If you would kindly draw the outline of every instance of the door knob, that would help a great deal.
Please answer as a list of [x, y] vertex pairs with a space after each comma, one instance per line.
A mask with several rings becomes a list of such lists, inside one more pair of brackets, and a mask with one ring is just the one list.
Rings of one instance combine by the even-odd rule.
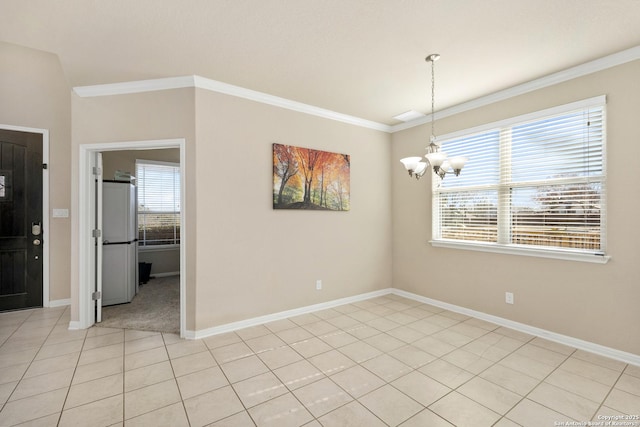
[[39, 246], [41, 243], [40, 239], [35, 239], [34, 238], [33, 243], [35, 246]]

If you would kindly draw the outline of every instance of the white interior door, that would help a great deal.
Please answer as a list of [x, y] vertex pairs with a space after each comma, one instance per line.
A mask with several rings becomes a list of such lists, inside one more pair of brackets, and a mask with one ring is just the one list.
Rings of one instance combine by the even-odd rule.
[[96, 283], [95, 290], [97, 298], [95, 299], [96, 309], [96, 322], [101, 322], [102, 308], [102, 282], [103, 260], [103, 238], [102, 233], [103, 225], [103, 180], [102, 169], [103, 165], [102, 158], [102, 153], [98, 152], [96, 154], [96, 171], [95, 178], [96, 186], [96, 219], [95, 230], [97, 230], [95, 243], [96, 245], [96, 263], [95, 267], [96, 274], [95, 281]]

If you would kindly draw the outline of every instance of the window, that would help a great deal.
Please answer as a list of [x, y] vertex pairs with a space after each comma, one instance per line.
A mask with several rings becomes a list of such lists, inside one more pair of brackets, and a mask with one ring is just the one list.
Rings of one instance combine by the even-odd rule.
[[162, 245], [176, 245], [180, 243], [180, 168], [178, 164], [143, 160], [137, 160], [136, 165], [138, 212], [138, 236], [140, 248]]
[[440, 137], [442, 149], [450, 156], [465, 155], [471, 158], [459, 177], [451, 177], [441, 180], [433, 176], [433, 245], [439, 246], [467, 247], [473, 249], [604, 262], [605, 242], [605, 97], [603, 96]]

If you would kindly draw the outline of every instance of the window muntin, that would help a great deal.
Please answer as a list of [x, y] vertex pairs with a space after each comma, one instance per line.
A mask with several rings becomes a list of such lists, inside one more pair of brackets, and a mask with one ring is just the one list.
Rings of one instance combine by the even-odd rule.
[[178, 245], [180, 241], [180, 164], [142, 160], [136, 160], [136, 167], [138, 210], [138, 238], [140, 247], [156, 247], [162, 245]]
[[550, 250], [575, 251], [581, 253], [603, 255], [605, 248], [604, 206], [605, 194], [605, 169], [604, 96], [593, 99], [513, 119], [467, 132], [459, 132], [452, 138], [442, 137], [442, 149], [449, 155], [466, 155], [471, 159], [459, 177], [448, 177], [442, 181], [434, 176], [433, 197], [433, 241], [469, 243]]

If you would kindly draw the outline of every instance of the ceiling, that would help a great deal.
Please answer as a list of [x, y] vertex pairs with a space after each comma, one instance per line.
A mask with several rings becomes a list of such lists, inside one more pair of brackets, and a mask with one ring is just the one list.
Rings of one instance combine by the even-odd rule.
[[640, 0], [232, 0], [0, 0], [0, 39], [4, 41], [58, 54], [70, 86], [80, 86], [190, 75], [196, 75], [385, 124], [399, 123], [392, 117], [409, 110], [430, 112], [430, 65], [423, 60], [431, 52], [442, 55], [436, 66], [436, 109], [445, 108], [640, 45]]

